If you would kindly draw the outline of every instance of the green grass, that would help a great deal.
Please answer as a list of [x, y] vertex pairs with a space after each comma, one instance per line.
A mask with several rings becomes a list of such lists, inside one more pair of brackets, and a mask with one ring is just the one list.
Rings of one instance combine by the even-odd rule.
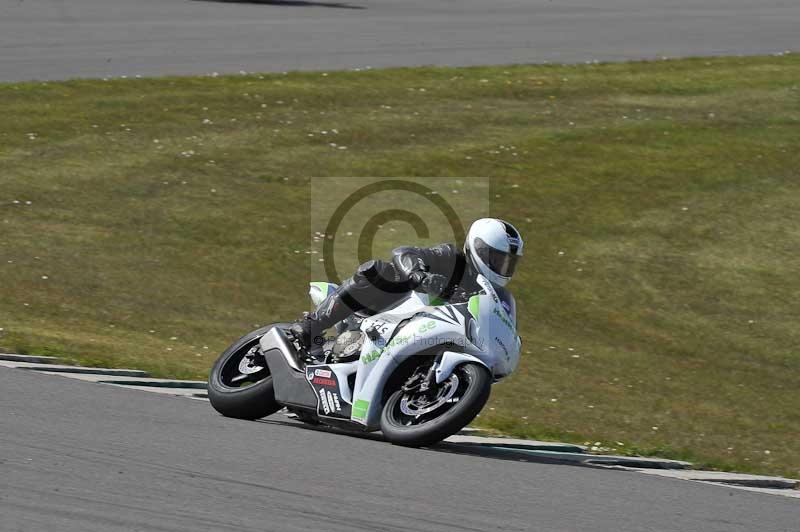
[[604, 447], [692, 459], [707, 466], [800, 476], [800, 275], [800, 55], [778, 57], [697, 59], [603, 65], [394, 70], [205, 78], [102, 80], [0, 85], [0, 347], [23, 352], [66, 355], [77, 362], [139, 367], [165, 377], [203, 377], [218, 352], [254, 325], [291, 318], [307, 307], [308, 256], [314, 231], [308, 205], [309, 176], [489, 176], [492, 213], [515, 222], [527, 237], [526, 258], [512, 286], [520, 305], [524, 355], [519, 372], [497, 388], [478, 425], [514, 435], [601, 443]]

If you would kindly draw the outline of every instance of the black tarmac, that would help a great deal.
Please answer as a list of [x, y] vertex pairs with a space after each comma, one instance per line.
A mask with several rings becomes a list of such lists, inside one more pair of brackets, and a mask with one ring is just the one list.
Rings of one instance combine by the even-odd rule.
[[0, 529], [4, 532], [55, 530], [60, 532], [173, 531], [433, 531], [564, 531], [643, 532], [647, 531], [716, 532], [796, 532], [800, 510], [798, 500], [629, 472], [549, 463], [528, 462], [393, 446], [374, 438], [356, 437], [310, 429], [278, 415], [256, 423], [222, 418], [205, 402], [101, 385], [14, 369], [0, 368]]

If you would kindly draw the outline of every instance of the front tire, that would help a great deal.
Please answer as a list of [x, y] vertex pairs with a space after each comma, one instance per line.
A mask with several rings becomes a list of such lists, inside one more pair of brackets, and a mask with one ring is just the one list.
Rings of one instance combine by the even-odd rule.
[[464, 363], [455, 368], [452, 376], [436, 387], [436, 397], [431, 398], [430, 393], [423, 399], [401, 389], [391, 393], [384, 406], [381, 418], [381, 430], [388, 441], [395, 444], [414, 447], [430, 445], [438, 442], [456, 433], [469, 424], [485, 406], [491, 392], [491, 377], [488, 370], [483, 366], [475, 363]]
[[208, 397], [214, 409], [224, 416], [241, 419], [254, 420], [273, 414], [282, 408], [275, 400], [273, 384], [269, 369], [259, 349], [259, 339], [274, 326], [267, 326], [251, 332], [239, 339], [221, 354], [211, 370], [207, 387]]

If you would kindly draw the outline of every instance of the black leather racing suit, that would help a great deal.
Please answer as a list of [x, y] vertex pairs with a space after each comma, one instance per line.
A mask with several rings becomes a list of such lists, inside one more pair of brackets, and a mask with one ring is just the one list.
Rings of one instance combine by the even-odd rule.
[[358, 311], [367, 310], [376, 313], [389, 307], [407, 296], [409, 292], [426, 285], [425, 279], [432, 275], [444, 275], [444, 288], [439, 295], [444, 299], [451, 299], [456, 286], [468, 294], [477, 292], [480, 288], [476, 281], [476, 274], [463, 253], [452, 244], [441, 244], [430, 248], [400, 247], [393, 251], [391, 261], [371, 260], [361, 265], [353, 276], [345, 281], [319, 305], [317, 309], [297, 324], [308, 342], [320, 343], [320, 335], [322, 331]]

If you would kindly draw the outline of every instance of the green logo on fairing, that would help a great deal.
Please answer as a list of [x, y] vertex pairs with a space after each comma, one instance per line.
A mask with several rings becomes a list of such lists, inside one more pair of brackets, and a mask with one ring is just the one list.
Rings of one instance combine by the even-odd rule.
[[361, 363], [367, 364], [372, 362], [380, 357], [383, 351], [382, 349], [376, 349], [366, 354], [361, 357]]
[[398, 336], [393, 339], [384, 347], [380, 349], [376, 349], [366, 354], [361, 357], [361, 363], [368, 364], [376, 360], [381, 356], [383, 352], [396, 346], [406, 344], [411, 340], [411, 336]]
[[515, 329], [514, 325], [507, 318], [504, 313], [500, 312], [499, 308], [495, 307], [493, 311], [494, 314], [499, 318], [501, 322], [505, 325], [513, 332]]
[[436, 321], [432, 320], [426, 322], [421, 324], [418, 329], [419, 334], [420, 333], [424, 333], [434, 329], [436, 326]]
[[366, 417], [367, 411], [369, 407], [369, 401], [361, 400], [359, 399], [354, 402], [352, 407], [352, 411], [351, 418], [355, 420], [364, 420]]

